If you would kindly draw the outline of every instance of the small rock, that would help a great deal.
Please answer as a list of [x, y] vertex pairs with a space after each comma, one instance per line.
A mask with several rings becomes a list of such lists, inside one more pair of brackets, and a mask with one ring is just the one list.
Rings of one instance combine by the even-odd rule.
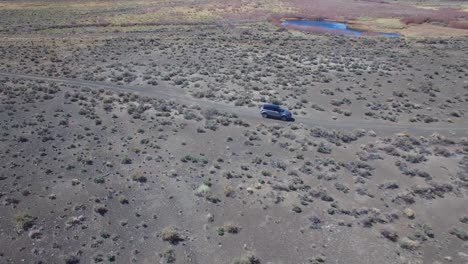
[[72, 186], [75, 186], [80, 184], [80, 181], [77, 179], [72, 179], [71, 184], [72, 182]]
[[461, 258], [468, 261], [468, 254], [463, 252], [458, 252], [458, 254], [460, 257]]
[[207, 221], [211, 223], [214, 222], [214, 215], [210, 213], [208, 215], [207, 213], [206, 219], [207, 217]]
[[42, 234], [40, 230], [33, 230], [29, 232], [28, 235], [31, 239], [40, 239], [42, 236]]
[[415, 211], [413, 209], [407, 208], [404, 210], [404, 214], [410, 219], [414, 219], [415, 217]]

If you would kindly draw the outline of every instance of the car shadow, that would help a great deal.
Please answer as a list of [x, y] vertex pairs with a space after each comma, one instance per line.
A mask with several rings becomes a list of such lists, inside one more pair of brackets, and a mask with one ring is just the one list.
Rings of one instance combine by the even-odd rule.
[[268, 119], [273, 119], [282, 121], [287, 122], [295, 122], [295, 118], [292, 117], [286, 120], [282, 120], [282, 118], [280, 117], [270, 117], [272, 116], [268, 117]]

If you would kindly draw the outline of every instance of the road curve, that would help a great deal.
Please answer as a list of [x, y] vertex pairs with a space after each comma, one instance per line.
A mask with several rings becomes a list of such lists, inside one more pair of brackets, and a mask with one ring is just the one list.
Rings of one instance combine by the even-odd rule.
[[[253, 121], [264, 122], [257, 109], [253, 108], [234, 106], [230, 104], [191, 97], [184, 94], [176, 93], [172, 90], [160, 84], [155, 90], [155, 87], [147, 86], [116, 85], [102, 82], [63, 78], [24, 74], [0, 72], [0, 76], [17, 79], [22, 79], [53, 82], [71, 85], [75, 85], [95, 89], [102, 89], [111, 90], [117, 92], [131, 92], [143, 95], [156, 97], [167, 100], [172, 100], [176, 102], [191, 105], [198, 105], [203, 108], [214, 108], [221, 111], [234, 113], [241, 117], [250, 119]], [[464, 136], [468, 135], [468, 127], [462, 127], [452, 126], [445, 124], [438, 126], [429, 126], [414, 124], [400, 124], [371, 121], [337, 121], [317, 119], [306, 117], [297, 117], [295, 123], [310, 127], [321, 127], [329, 129], [342, 129], [346, 130], [353, 129], [361, 129], [372, 130], [378, 133], [383, 134], [406, 132], [415, 135], [429, 135], [433, 133], [449, 133], [453, 135]], [[284, 125], [288, 123], [274, 120], [270, 120], [280, 125]]]

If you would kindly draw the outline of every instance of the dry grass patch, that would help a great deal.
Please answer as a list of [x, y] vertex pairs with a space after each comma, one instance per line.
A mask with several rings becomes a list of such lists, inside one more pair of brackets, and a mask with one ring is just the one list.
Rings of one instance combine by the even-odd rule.
[[219, 13], [215, 10], [211, 11], [210, 10], [197, 7], [198, 8], [188, 7], [180, 7], [176, 6], [174, 7], [164, 7], [153, 10], [146, 13], [141, 13], [119, 14], [115, 16], [109, 17], [106, 20], [115, 25], [134, 23], [144, 24], [145, 23], [154, 23], [168, 21], [193, 22], [200, 22], [213, 21], [219, 17]]
[[356, 30], [364, 31], [379, 32], [386, 32], [391, 31], [394, 33], [399, 33], [399, 31], [407, 27], [399, 19], [393, 18], [379, 18], [361, 17], [355, 22], [349, 22], [349, 28]]
[[401, 34], [407, 37], [423, 38], [428, 36], [439, 37], [459, 37], [468, 35], [468, 31], [466, 30], [446, 27], [427, 24], [422, 24], [420, 25], [411, 25], [404, 29], [399, 32]]

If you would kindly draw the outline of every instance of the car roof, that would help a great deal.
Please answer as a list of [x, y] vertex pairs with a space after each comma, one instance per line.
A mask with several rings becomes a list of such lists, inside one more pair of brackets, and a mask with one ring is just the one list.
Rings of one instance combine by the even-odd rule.
[[264, 108], [265, 106], [270, 107], [280, 108], [280, 106], [273, 104], [263, 104]]

